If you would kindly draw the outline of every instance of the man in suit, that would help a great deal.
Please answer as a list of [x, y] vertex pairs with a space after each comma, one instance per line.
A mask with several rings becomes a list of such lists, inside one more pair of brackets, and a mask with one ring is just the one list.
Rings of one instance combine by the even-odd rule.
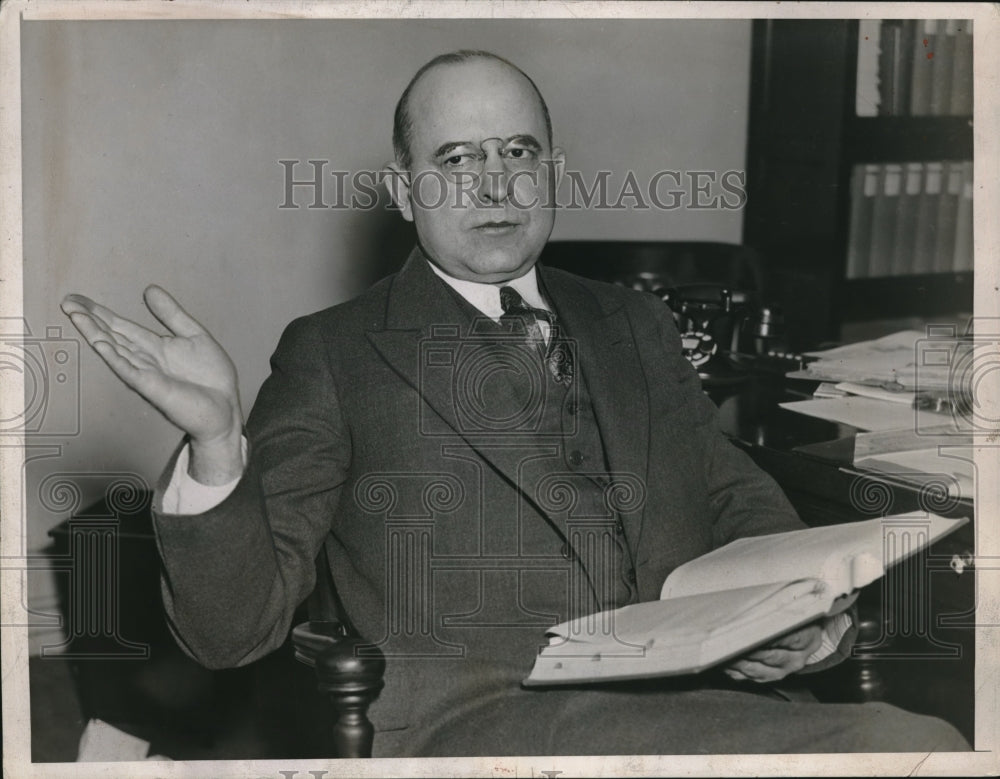
[[351, 302], [293, 321], [283, 336], [244, 430], [233, 365], [219, 345], [163, 289], [147, 288], [146, 304], [172, 334], [162, 338], [81, 296], [68, 296], [63, 309], [111, 368], [187, 434], [157, 493], [156, 533], [164, 565], [163, 595], [174, 632], [185, 650], [211, 668], [251, 662], [284, 642], [295, 609], [315, 586], [314, 561], [323, 546], [345, 610], [362, 634], [387, 656], [386, 686], [372, 708], [376, 755], [577, 754], [955, 749], [967, 746], [950, 726], [880, 705], [830, 706], [781, 700], [769, 683], [840, 660], [854, 636], [848, 618], [829, 618], [796, 631], [728, 665], [725, 676], [540, 691], [521, 687], [549, 625], [573, 617], [655, 598], [671, 569], [736, 537], [800, 528], [799, 520], [775, 484], [721, 436], [665, 306], [653, 297], [535, 266], [554, 224], [553, 195], [564, 168], [564, 153], [553, 145], [547, 107], [533, 82], [512, 64], [483, 51], [439, 56], [418, 72], [397, 105], [390, 190], [405, 219], [415, 222], [419, 243], [403, 268]]

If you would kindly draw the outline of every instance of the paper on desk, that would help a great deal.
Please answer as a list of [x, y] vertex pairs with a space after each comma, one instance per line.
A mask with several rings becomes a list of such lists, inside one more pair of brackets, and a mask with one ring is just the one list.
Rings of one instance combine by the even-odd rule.
[[[892, 334], [879, 339], [851, 344], [824, 351], [806, 352], [807, 356], [819, 358], [804, 369], [785, 374], [789, 377], [834, 382], [853, 382], [867, 385], [900, 387], [907, 390], [936, 391], [949, 389], [952, 368], [966, 351], [972, 348], [971, 342], [946, 338], [928, 338], [926, 333], [914, 329]], [[926, 359], [932, 353], [933, 359]]]
[[779, 404], [782, 408], [795, 412], [853, 426], [861, 430], [891, 430], [914, 425], [914, 410], [909, 406], [866, 397], [848, 396], [841, 398], [827, 398], [788, 402]]
[[933, 429], [917, 432], [911, 428], [858, 434], [855, 439], [854, 465], [861, 469], [872, 470], [901, 481], [929, 486], [936, 485], [946, 488], [950, 497], [971, 499], [974, 494], [974, 468], [971, 433], [955, 434], [948, 432], [948, 427], [940, 428], [940, 435], [935, 435]]
[[924, 332], [917, 330], [903, 330], [877, 339], [848, 344], [829, 349], [804, 352], [805, 356], [834, 360], [850, 360], [870, 358], [879, 355], [886, 357], [907, 353], [911, 356], [916, 342], [927, 336]]
[[894, 403], [899, 403], [912, 406], [915, 396], [914, 391], [893, 390], [850, 382], [839, 382], [833, 386], [846, 394], [872, 398]]
[[813, 397], [818, 398], [839, 398], [847, 396], [849, 393], [839, 388], [840, 385], [829, 382], [821, 382], [817, 388], [813, 391]]

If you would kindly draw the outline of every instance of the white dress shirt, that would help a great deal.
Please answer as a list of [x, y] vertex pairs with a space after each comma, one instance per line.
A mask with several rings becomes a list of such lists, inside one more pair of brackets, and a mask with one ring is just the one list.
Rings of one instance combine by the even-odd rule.
[[[505, 286], [510, 287], [519, 293], [526, 305], [551, 312], [551, 308], [543, 299], [538, 288], [536, 267], [532, 266], [527, 273], [516, 279], [493, 284], [457, 279], [447, 274], [432, 263], [428, 263], [432, 270], [453, 289], [474, 307], [492, 320], [498, 322], [504, 312], [500, 302], [500, 289]], [[551, 327], [547, 320], [537, 319], [544, 340], [547, 344]]]

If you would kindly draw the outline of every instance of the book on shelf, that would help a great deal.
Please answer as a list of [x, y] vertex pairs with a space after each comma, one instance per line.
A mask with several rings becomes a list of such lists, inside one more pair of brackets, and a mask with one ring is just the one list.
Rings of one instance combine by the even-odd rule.
[[892, 275], [904, 275], [912, 273], [913, 262], [915, 250], [920, 201], [923, 183], [923, 165], [919, 163], [908, 163], [904, 168], [902, 190], [900, 195], [893, 250]]
[[890, 275], [893, 269], [893, 257], [901, 190], [902, 166], [895, 164], [886, 164], [881, 167], [881, 175], [873, 206], [872, 225], [867, 274], [870, 277], [882, 277]]
[[911, 272], [915, 274], [932, 273], [935, 269], [935, 255], [937, 243], [936, 221], [938, 217], [942, 178], [943, 163], [935, 161], [924, 163], [924, 187], [918, 203], [917, 216], [917, 231], [911, 268]]
[[936, 223], [936, 234], [934, 268], [934, 272], [948, 272], [954, 270], [954, 251], [956, 239], [957, 215], [962, 188], [963, 170], [962, 163], [949, 161], [944, 163], [942, 174], [941, 186]]
[[852, 279], [971, 271], [973, 267], [973, 165], [971, 161], [932, 161], [922, 162], [855, 165], [852, 170], [845, 278]]
[[880, 90], [879, 111], [881, 115], [897, 116], [905, 114], [909, 105], [910, 76], [911, 70], [904, 59], [904, 20], [883, 20], [881, 24], [879, 38], [879, 84]]
[[971, 116], [973, 109], [973, 20], [947, 19], [885, 19], [859, 21], [855, 102], [856, 116]]
[[870, 117], [879, 115], [881, 100], [879, 84], [880, 33], [882, 21], [875, 19], [861, 19], [859, 23], [858, 55], [855, 100], [855, 114], [860, 117]]
[[935, 116], [948, 115], [950, 111], [953, 69], [955, 60], [956, 35], [960, 20], [950, 19], [938, 23], [936, 47], [931, 64], [931, 89], [928, 110], [929, 114]]
[[973, 166], [971, 161], [962, 163], [962, 188], [957, 207], [955, 241], [953, 255], [953, 269], [957, 272], [970, 271], [974, 269], [973, 221]]
[[862, 20], [859, 24], [858, 57], [856, 87], [856, 115], [861, 116], [964, 116], [972, 114], [973, 73], [973, 39], [972, 20], [948, 19], [887, 19], [883, 20]]
[[856, 522], [739, 539], [677, 568], [666, 578], [658, 600], [600, 612], [563, 623], [548, 630], [549, 644], [542, 648], [524, 685], [533, 686], [588, 683], [697, 673], [744, 654], [797, 628], [848, 608], [857, 590], [882, 577], [887, 569], [968, 522], [967, 518], [951, 519], [919, 512]]
[[972, 20], [962, 20], [957, 27], [955, 38], [950, 95], [950, 102], [947, 113], [956, 116], [971, 116], [973, 112], [973, 24]]
[[932, 85], [932, 74], [934, 65], [938, 20], [928, 19], [918, 20], [914, 28], [915, 36], [911, 59], [912, 68], [910, 104], [910, 116], [921, 116], [928, 115], [930, 111]]
[[851, 212], [849, 224], [848, 257], [846, 274], [848, 279], [860, 278], [867, 275], [869, 250], [871, 242], [871, 237], [874, 202], [878, 189], [880, 166], [872, 164], [855, 166], [852, 172], [851, 191]]

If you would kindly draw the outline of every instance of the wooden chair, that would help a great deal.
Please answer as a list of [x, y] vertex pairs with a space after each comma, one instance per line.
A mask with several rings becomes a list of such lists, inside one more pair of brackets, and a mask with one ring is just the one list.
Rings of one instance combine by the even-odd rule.
[[317, 575], [316, 586], [308, 602], [309, 621], [293, 627], [292, 638], [297, 661], [315, 669], [318, 690], [328, 701], [333, 713], [332, 743], [336, 758], [362, 758], [371, 756], [374, 729], [367, 717], [368, 708], [382, 690], [385, 667], [385, 658], [376, 647], [360, 636], [349, 620], [336, 592], [330, 572], [326, 551], [323, 547], [316, 561]]

